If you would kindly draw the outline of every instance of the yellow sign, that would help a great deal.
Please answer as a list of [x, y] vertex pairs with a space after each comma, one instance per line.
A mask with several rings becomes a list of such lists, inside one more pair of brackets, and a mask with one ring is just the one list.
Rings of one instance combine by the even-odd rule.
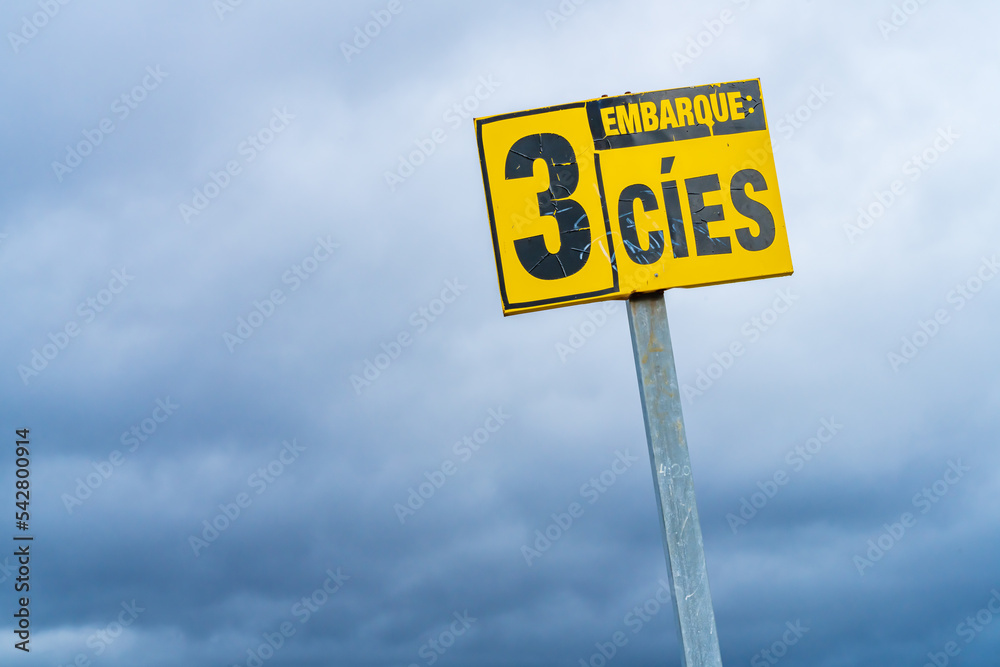
[[787, 275], [793, 272], [759, 80], [737, 82], [626, 95], [476, 119], [477, 135], [505, 315], [602, 300], [627, 298], [634, 293]]

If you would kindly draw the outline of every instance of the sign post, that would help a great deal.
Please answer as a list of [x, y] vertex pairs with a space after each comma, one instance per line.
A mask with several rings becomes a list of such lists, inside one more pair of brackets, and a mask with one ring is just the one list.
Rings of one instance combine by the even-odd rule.
[[675, 612], [683, 655], [682, 667], [721, 667], [721, 658], [710, 591], [703, 543], [681, 407], [680, 390], [677, 378], [664, 298], [662, 293], [635, 295], [628, 301], [628, 314], [651, 464]]
[[631, 335], [669, 574], [685, 667], [722, 667], [719, 648], [663, 292], [673, 287], [693, 287], [792, 274], [792, 265], [759, 79], [610, 97], [477, 119], [476, 128], [504, 316], [607, 299], [627, 299]]

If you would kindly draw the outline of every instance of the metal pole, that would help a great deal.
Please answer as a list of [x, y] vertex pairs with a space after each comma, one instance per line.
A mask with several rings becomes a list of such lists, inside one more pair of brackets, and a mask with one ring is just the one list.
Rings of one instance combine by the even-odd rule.
[[682, 667], [721, 667], [721, 658], [709, 585], [702, 536], [695, 499], [695, 493], [684, 429], [679, 390], [663, 292], [631, 296], [628, 303], [629, 320], [645, 426], [667, 559], [669, 577], [683, 655]]

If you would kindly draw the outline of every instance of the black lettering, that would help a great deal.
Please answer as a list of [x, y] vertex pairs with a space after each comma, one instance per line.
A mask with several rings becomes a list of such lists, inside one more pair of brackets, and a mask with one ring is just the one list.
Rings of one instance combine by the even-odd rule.
[[532, 276], [545, 280], [559, 279], [573, 275], [582, 269], [590, 256], [591, 236], [587, 213], [579, 203], [569, 198], [576, 190], [579, 180], [579, 168], [572, 145], [561, 135], [542, 133], [521, 138], [512, 147], [508, 153], [505, 166], [505, 178], [509, 180], [534, 176], [534, 160], [543, 159], [548, 165], [549, 189], [537, 194], [539, 215], [553, 217], [558, 224], [560, 243], [559, 249], [555, 254], [548, 252], [543, 235], [514, 240], [515, 251], [522, 265]]
[[775, 227], [773, 215], [763, 204], [750, 198], [746, 193], [746, 185], [750, 184], [755, 192], [766, 191], [767, 187], [765, 180], [761, 173], [754, 169], [745, 169], [736, 173], [731, 180], [731, 194], [734, 206], [738, 212], [756, 222], [759, 228], [759, 233], [755, 236], [751, 234], [749, 228], [742, 228], [735, 230], [736, 237], [741, 246], [748, 251], [759, 251], [770, 247], [775, 237]]
[[649, 187], [643, 184], [635, 184], [625, 187], [619, 199], [619, 222], [623, 243], [629, 258], [637, 264], [651, 264], [659, 260], [663, 252], [663, 232], [658, 230], [648, 233], [648, 249], [644, 250], [641, 248], [637, 230], [635, 225], [634, 204], [637, 199], [641, 201], [643, 209], [647, 212], [659, 209], [653, 192]]
[[722, 221], [724, 217], [722, 205], [704, 205], [704, 193], [720, 191], [720, 183], [717, 173], [685, 180], [692, 220], [697, 256], [728, 254], [732, 252], [730, 237], [711, 237], [708, 227], [708, 223]]
[[[689, 255], [679, 194], [676, 181], [666, 181], [661, 184], [671, 241], [674, 258], [685, 258]], [[670, 174], [675, 157], [663, 157], [661, 163], [661, 174]]]

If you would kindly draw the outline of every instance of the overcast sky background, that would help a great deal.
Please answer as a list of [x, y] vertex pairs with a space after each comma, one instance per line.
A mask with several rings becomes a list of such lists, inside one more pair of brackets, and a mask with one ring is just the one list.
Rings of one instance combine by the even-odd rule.
[[[724, 664], [763, 664], [776, 642], [783, 666], [923, 665], [953, 642], [949, 664], [994, 666], [1000, 649], [1000, 591], [997, 316], [1000, 280], [991, 280], [1000, 237], [995, 206], [1000, 7], [990, 2], [906, 2], [910, 15], [888, 2], [582, 2], [412, 2], [322, 2], [56, 2], [16, 0], [0, 10], [0, 260], [5, 324], [0, 330], [2, 540], [14, 536], [14, 428], [31, 428], [31, 654], [13, 650], [13, 556], [0, 561], [3, 663], [36, 665], [255, 665], [254, 653], [285, 624], [296, 631], [262, 661], [265, 665], [580, 665], [620, 631], [627, 638], [610, 665], [680, 665], [678, 642], [669, 604], [637, 626], [632, 608], [649, 604], [666, 573], [624, 304], [586, 305], [503, 318], [472, 119], [451, 121], [463, 101], [483, 116], [635, 91], [761, 78], [795, 272], [792, 277], [670, 292], [667, 301], [680, 380], [690, 387], [684, 409]], [[521, 550], [575, 501], [584, 514], [530, 566]], [[385, 176], [440, 127], [446, 140], [393, 190]], [[450, 461], [454, 474], [411, 516], [393, 509]], [[225, 339], [277, 288], [284, 298], [245, 342]], [[403, 332], [412, 340], [368, 386], [351, 381]], [[734, 522], [742, 504], [782, 470], [788, 478], [745, 525]], [[106, 119], [113, 129], [70, 171], [54, 168]], [[582, 493], [618, 456], [638, 458], [602, 494]], [[392, 19], [358, 52], [344, 52], [376, 12]], [[492, 409], [504, 422], [476, 452], [453, 447], [489, 424]], [[183, 214], [214, 174], [225, 185], [197, 215]], [[787, 457], [819, 433], [828, 440], [809, 462]], [[421, 315], [450, 286], [460, 295], [431, 321]], [[241, 143], [270, 126], [281, 129], [260, 152]], [[735, 341], [747, 350], [727, 368], [711, 367]], [[568, 355], [558, 349], [595, 319], [583, 346]], [[218, 518], [242, 493], [249, 502], [232, 521]], [[145, 440], [131, 452], [122, 434], [146, 426]], [[781, 645], [789, 624], [809, 629], [794, 645]], [[782, 293], [793, 304], [775, 320], [767, 311]], [[884, 535], [906, 512], [914, 517], [902, 536]], [[198, 548], [205, 521], [227, 526]], [[342, 587], [331, 595], [317, 593], [338, 569]], [[123, 604], [143, 611], [119, 633]], [[852, 232], [860, 207], [880, 214]], [[288, 278], [310, 256], [308, 280]], [[24, 374], [53, 341], [41, 371]], [[302, 597], [323, 600], [304, 618]]]

